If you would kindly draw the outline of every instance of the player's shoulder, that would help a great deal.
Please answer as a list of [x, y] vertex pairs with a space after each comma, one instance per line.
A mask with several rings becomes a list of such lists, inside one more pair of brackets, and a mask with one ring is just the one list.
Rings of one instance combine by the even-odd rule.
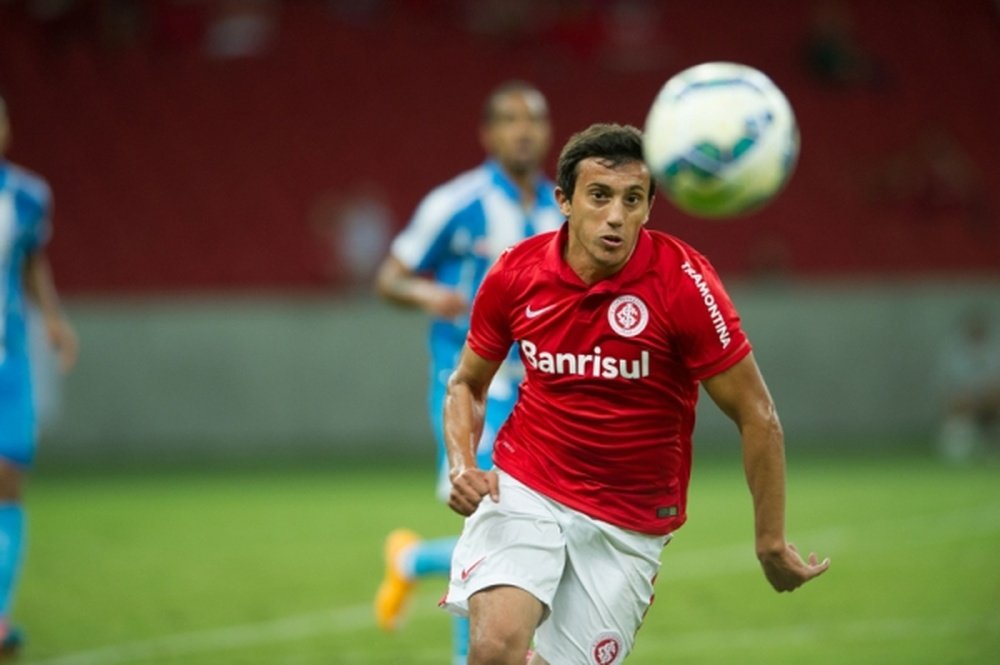
[[483, 165], [461, 173], [449, 180], [433, 188], [424, 198], [421, 204], [421, 208], [434, 211], [438, 214], [445, 216], [457, 214], [479, 200], [491, 185], [492, 177], [489, 171]]
[[30, 212], [31, 217], [44, 217], [47, 213], [51, 203], [51, 191], [47, 180], [37, 173], [26, 168], [9, 162], [0, 163], [0, 183], [2, 183], [2, 189], [12, 193], [17, 208]]
[[491, 293], [491, 298], [503, 300], [513, 297], [539, 278], [548, 259], [551, 245], [559, 231], [547, 231], [527, 238], [503, 250], [486, 275], [479, 293]]
[[5, 186], [21, 195], [25, 195], [35, 200], [42, 201], [47, 201], [51, 195], [49, 184], [43, 176], [23, 166], [9, 162], [1, 162], [0, 168], [3, 172]]
[[544, 258], [554, 238], [558, 233], [558, 229], [539, 233], [529, 237], [505, 249], [498, 260], [499, 267], [504, 270], [520, 271], [529, 266], [538, 266]]
[[701, 252], [685, 241], [673, 235], [657, 230], [648, 230], [652, 241], [654, 257], [658, 268], [668, 274], [682, 275], [692, 268], [698, 269], [711, 266], [709, 259]]

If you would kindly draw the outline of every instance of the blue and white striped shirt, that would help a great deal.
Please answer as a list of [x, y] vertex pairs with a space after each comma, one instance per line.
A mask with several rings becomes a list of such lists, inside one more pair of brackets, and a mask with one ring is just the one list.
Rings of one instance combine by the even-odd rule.
[[[430, 192], [420, 204], [408, 225], [395, 239], [391, 248], [392, 255], [414, 272], [430, 275], [441, 284], [455, 289], [471, 303], [487, 271], [505, 249], [536, 233], [558, 229], [563, 220], [554, 195], [555, 184], [544, 177], [537, 182], [535, 206], [527, 212], [521, 204], [519, 190], [495, 160], [489, 160], [477, 168], [460, 175]], [[468, 315], [453, 320], [435, 319], [431, 325], [430, 344], [434, 373], [449, 372], [454, 367], [468, 331]]]
[[47, 183], [40, 177], [7, 161], [0, 160], [0, 302], [3, 308], [0, 320], [0, 358], [27, 360], [26, 317], [22, 279], [25, 260], [28, 255], [46, 243], [50, 234], [49, 217], [51, 194]]

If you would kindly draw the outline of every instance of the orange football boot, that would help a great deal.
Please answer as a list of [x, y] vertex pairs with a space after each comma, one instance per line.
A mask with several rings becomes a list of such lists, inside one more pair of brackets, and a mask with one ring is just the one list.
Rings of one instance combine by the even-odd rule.
[[396, 529], [387, 536], [384, 547], [385, 567], [385, 574], [376, 594], [374, 604], [375, 614], [378, 626], [385, 631], [394, 631], [398, 626], [402, 615], [415, 586], [415, 581], [407, 577], [399, 570], [397, 562], [401, 553], [408, 548], [420, 541], [420, 537], [412, 531], [405, 529]]

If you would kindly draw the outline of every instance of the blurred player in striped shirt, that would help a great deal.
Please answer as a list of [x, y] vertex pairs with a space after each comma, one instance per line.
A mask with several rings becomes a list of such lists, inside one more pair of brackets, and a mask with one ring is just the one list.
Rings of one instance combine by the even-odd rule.
[[4, 159], [10, 136], [10, 125], [5, 103], [0, 98], [0, 303], [2, 310], [0, 321], [0, 657], [17, 651], [22, 641], [20, 631], [11, 625], [9, 616], [16, 582], [21, 568], [25, 519], [22, 504], [23, 476], [33, 463], [37, 434], [37, 423], [29, 357], [27, 322], [28, 299], [38, 308], [48, 340], [57, 352], [61, 369], [68, 371], [76, 361], [77, 341], [74, 331], [62, 313], [45, 250], [50, 234], [51, 194], [47, 183], [40, 177]]
[[[423, 199], [406, 228], [396, 238], [376, 277], [378, 294], [394, 304], [418, 308], [431, 315], [430, 344], [431, 358], [429, 400], [431, 422], [438, 445], [438, 496], [445, 501], [450, 489], [441, 420], [447, 379], [454, 369], [468, 330], [468, 309], [484, 275], [504, 249], [533, 234], [558, 228], [562, 220], [554, 195], [555, 184], [543, 175], [542, 163], [550, 148], [551, 132], [547, 103], [541, 92], [527, 82], [511, 81], [498, 86], [487, 98], [481, 122], [480, 139], [487, 156], [486, 162], [436, 188]], [[375, 599], [376, 619], [384, 630], [396, 629], [417, 579], [429, 576], [445, 577], [449, 574], [455, 537], [425, 541], [408, 529], [400, 529], [390, 533], [385, 545], [386, 573]], [[522, 372], [516, 353], [511, 353], [508, 362], [501, 364], [487, 397], [490, 407], [476, 453], [482, 466], [490, 464], [494, 434], [514, 404]], [[456, 617], [453, 663], [464, 665], [468, 641], [468, 620]]]

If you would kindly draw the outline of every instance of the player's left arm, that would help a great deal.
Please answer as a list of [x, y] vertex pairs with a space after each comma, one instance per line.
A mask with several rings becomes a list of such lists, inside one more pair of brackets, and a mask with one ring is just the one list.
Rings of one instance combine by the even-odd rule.
[[810, 554], [807, 560], [803, 560], [794, 545], [787, 542], [785, 535], [785, 507], [786, 493], [784, 443], [783, 433], [774, 404], [752, 353], [731, 367], [705, 380], [702, 385], [722, 411], [736, 423], [741, 436], [746, 477], [753, 498], [755, 521], [756, 552], [764, 573], [776, 591], [792, 591], [829, 568], [829, 559], [820, 562], [815, 554]]
[[501, 365], [502, 360], [490, 360], [479, 355], [466, 344], [462, 351], [458, 365], [448, 380], [444, 411], [444, 435], [449, 464], [449, 474], [452, 484], [448, 504], [453, 510], [465, 516], [471, 515], [487, 493], [496, 502], [499, 498], [498, 484], [496, 472], [478, 468], [476, 462], [476, 452], [483, 430], [488, 389], [491, 381]]
[[58, 354], [60, 370], [67, 372], [74, 366], [78, 358], [79, 346], [77, 335], [63, 312], [55, 285], [47, 255], [40, 247], [28, 254], [24, 267], [24, 281], [26, 293], [36, 304], [41, 312], [49, 342]]

